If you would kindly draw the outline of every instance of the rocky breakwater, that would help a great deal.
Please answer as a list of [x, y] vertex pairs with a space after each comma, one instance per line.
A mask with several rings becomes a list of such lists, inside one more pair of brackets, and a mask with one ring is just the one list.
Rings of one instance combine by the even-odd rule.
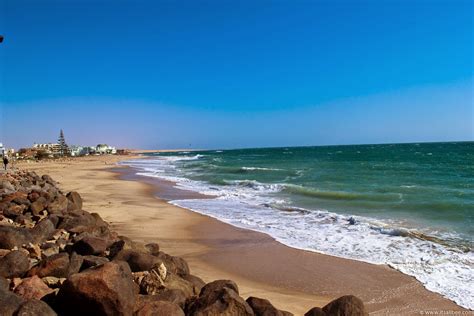
[[[252, 315], [281, 316], [293, 314], [276, 309], [269, 301], [261, 298], [250, 297], [245, 300], [240, 296], [237, 284], [230, 280], [219, 280], [207, 283], [191, 273], [187, 262], [181, 258], [165, 254], [156, 243], [148, 244], [137, 243], [112, 231], [107, 223], [96, 213], [90, 213], [82, 209], [82, 199], [77, 192], [63, 193], [48, 175], [39, 176], [33, 172], [21, 171], [0, 175], [0, 315], [168, 315]], [[321, 308], [313, 308], [305, 315], [366, 315], [364, 304], [354, 296], [344, 296]]]

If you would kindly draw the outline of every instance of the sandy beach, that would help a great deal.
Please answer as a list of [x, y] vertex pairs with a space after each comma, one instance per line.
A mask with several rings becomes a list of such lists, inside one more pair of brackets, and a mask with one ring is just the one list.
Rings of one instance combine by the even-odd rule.
[[78, 191], [83, 197], [85, 210], [98, 213], [120, 233], [138, 241], [157, 242], [168, 253], [185, 258], [189, 263], [192, 273], [201, 277], [206, 282], [218, 279], [232, 279], [238, 283], [243, 298], [251, 295], [269, 299], [279, 308], [301, 315], [314, 306], [322, 306], [341, 295], [352, 294], [361, 298], [372, 315], [419, 315], [427, 310], [448, 311], [465, 311], [453, 302], [427, 290], [415, 279], [383, 265], [374, 265], [291, 248], [281, 244], [265, 234], [237, 228], [208, 217], [171, 205], [156, 197], [162, 190], [170, 190], [158, 182], [133, 176], [129, 168], [118, 168], [116, 164], [120, 160], [137, 158], [137, 156], [95, 156], [62, 161], [48, 161], [36, 163], [18, 163], [16, 167], [35, 171], [39, 174], [50, 174], [64, 191]]

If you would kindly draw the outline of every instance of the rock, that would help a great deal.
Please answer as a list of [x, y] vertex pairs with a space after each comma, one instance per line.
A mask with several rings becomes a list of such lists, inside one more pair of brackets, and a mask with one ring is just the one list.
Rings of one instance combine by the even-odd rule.
[[21, 205], [11, 204], [3, 211], [3, 215], [9, 218], [11, 218], [13, 219], [20, 215], [22, 215], [24, 210], [26, 209], [25, 206]]
[[285, 314], [281, 311], [274, 307], [268, 300], [260, 298], [254, 297], [249, 297], [246, 301], [252, 309], [256, 316], [284, 316]]
[[83, 263], [83, 257], [74, 252], [72, 252], [70, 256], [70, 258], [68, 270], [68, 276], [73, 275], [71, 274], [77, 273], [81, 270]]
[[99, 237], [107, 235], [109, 232], [108, 225], [104, 222], [102, 220], [98, 220], [96, 216], [84, 211], [72, 211], [67, 214], [59, 224], [58, 227], [60, 229], [64, 229], [70, 233], [75, 233], [79, 234], [85, 232], [87, 232], [94, 236], [98, 236]]
[[66, 196], [69, 201], [68, 206], [68, 211], [77, 210], [81, 210], [82, 208], [82, 204], [83, 204], [81, 196], [76, 192], [69, 192]]
[[196, 316], [202, 316], [227, 315], [229, 316], [234, 315], [251, 316], [255, 315], [251, 307], [233, 290], [227, 287], [223, 287], [212, 291], [205, 291], [205, 295], [201, 295], [195, 300], [191, 302], [187, 308], [187, 315]]
[[183, 279], [193, 284], [195, 294], [196, 293], [200, 293], [201, 289], [205, 286], [205, 282], [203, 280], [196, 276], [189, 274], [190, 275], [186, 275], [182, 276]]
[[37, 315], [46, 316], [55, 316], [57, 315], [54, 311], [49, 305], [44, 302], [40, 300], [28, 300], [22, 305], [21, 306], [18, 311], [15, 315], [18, 316], [39, 316]]
[[185, 293], [186, 297], [189, 297], [197, 294], [198, 293], [194, 291], [194, 287], [191, 282], [187, 281], [179, 276], [172, 273], [168, 273], [166, 279], [164, 283], [166, 288], [171, 289], [177, 289], [181, 290]]
[[7, 278], [20, 277], [24, 275], [28, 271], [29, 267], [29, 260], [28, 256], [25, 252], [16, 250], [12, 251], [5, 256], [0, 259], [0, 276]]
[[183, 308], [185, 307], [186, 299], [187, 298], [185, 294], [182, 290], [176, 289], [166, 289], [160, 293], [156, 295], [156, 299], [171, 302]]
[[46, 295], [55, 292], [47, 286], [41, 279], [36, 276], [30, 278], [26, 278], [16, 287], [14, 292], [18, 295], [26, 299], [40, 299]]
[[48, 219], [44, 219], [37, 223], [35, 227], [30, 230], [33, 242], [39, 243], [45, 241], [51, 237], [55, 231], [55, 227], [53, 223]]
[[215, 291], [219, 290], [223, 288], [228, 288], [234, 291], [238, 294], [239, 294], [238, 286], [237, 285], [234, 281], [230, 280], [217, 280], [207, 284], [202, 288], [200, 293], [199, 296], [206, 296]]
[[47, 202], [45, 198], [44, 197], [40, 197], [30, 205], [30, 209], [32, 213], [33, 214], [37, 216], [46, 208]]
[[55, 186], [56, 184], [56, 182], [48, 175], [44, 175], [40, 178], [44, 181], [50, 184], [51, 185]]
[[8, 191], [12, 191], [11, 192], [15, 191], [15, 187], [8, 181], [4, 181], [6, 180], [0, 182], [0, 188], [2, 188]]
[[86, 236], [75, 243], [72, 248], [74, 251], [81, 255], [99, 255], [103, 253], [107, 249], [108, 245], [107, 239], [90, 236]]
[[158, 258], [154, 256], [147, 253], [139, 252], [134, 250], [124, 249], [119, 252], [114, 258], [114, 260], [118, 260], [125, 261], [129, 264], [130, 267], [133, 272], [143, 271], [147, 271], [153, 268], [154, 265], [162, 262]]
[[352, 295], [346, 295], [348, 296], [343, 296], [337, 299], [332, 301], [321, 309], [328, 315], [341, 316], [363, 316], [368, 315], [367, 311], [366, 311], [362, 300]]
[[62, 195], [58, 195], [56, 199], [51, 203], [47, 206], [47, 209], [50, 214], [65, 214], [67, 211], [68, 205], [68, 201], [69, 201], [66, 197]]
[[81, 271], [82, 270], [92, 267], [104, 264], [110, 261], [105, 257], [102, 257], [90, 255], [86, 256], [83, 256], [83, 263], [81, 267]]
[[156, 243], [149, 243], [145, 245], [145, 247], [151, 255], [158, 256], [160, 251], [159, 245]]
[[34, 258], [40, 260], [41, 260], [41, 250], [37, 243], [35, 244], [30, 243], [24, 247], [29, 253], [30, 258]]
[[39, 265], [32, 268], [28, 273], [29, 276], [37, 275], [40, 278], [48, 276], [52, 276], [60, 278], [67, 277], [69, 272], [69, 264], [70, 262], [68, 253], [62, 252], [51, 256], [42, 261]]
[[177, 305], [173, 303], [165, 301], [154, 301], [152, 302], [147, 302], [141, 309], [137, 311], [136, 316], [183, 316], [185, 315], [182, 309]]
[[112, 243], [112, 245], [108, 248], [109, 252], [109, 258], [114, 258], [121, 250], [125, 249], [125, 241], [123, 240], [119, 240]]
[[322, 309], [318, 307], [314, 307], [304, 314], [304, 316], [329, 316], [329, 315], [325, 313]]
[[33, 203], [41, 197], [39, 193], [35, 191], [33, 191], [29, 193], [27, 197], [30, 202]]
[[5, 291], [9, 290], [9, 281], [3, 277], [0, 276], [0, 294], [3, 291]]
[[[16, 312], [25, 301], [25, 299], [17, 295], [10, 291], [4, 291], [0, 290], [0, 315], [5, 316], [17, 315]], [[42, 314], [37, 314], [40, 315]]]
[[183, 258], [171, 256], [165, 253], [160, 251], [157, 257], [161, 259], [164, 263], [167, 268], [168, 271], [178, 275], [181, 276], [190, 274], [190, 270], [188, 265], [186, 261]]
[[14, 227], [0, 225], [0, 248], [7, 249], [12, 249], [15, 247], [20, 247], [24, 244], [28, 244], [32, 238], [30, 233], [27, 229], [20, 227]]
[[117, 262], [108, 262], [106, 264], [86, 270], [82, 272], [71, 275], [62, 286], [57, 297], [58, 309], [66, 314], [72, 310], [77, 314], [88, 315], [131, 315], [134, 309], [135, 297], [138, 291], [132, 280], [131, 272], [127, 264]]

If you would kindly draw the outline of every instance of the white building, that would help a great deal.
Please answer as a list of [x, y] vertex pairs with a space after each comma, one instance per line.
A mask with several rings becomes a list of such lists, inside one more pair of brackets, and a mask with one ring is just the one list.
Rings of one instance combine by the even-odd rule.
[[5, 148], [1, 142], [0, 144], [0, 156], [3, 156], [4, 155], [6, 150], [5, 149]]
[[108, 146], [107, 144], [98, 144], [96, 147], [96, 153], [99, 154], [116, 154], [116, 152], [117, 152], [115, 147]]

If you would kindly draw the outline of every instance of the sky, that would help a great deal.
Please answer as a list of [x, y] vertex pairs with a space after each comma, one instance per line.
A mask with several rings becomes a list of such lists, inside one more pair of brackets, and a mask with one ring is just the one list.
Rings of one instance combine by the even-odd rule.
[[6, 38], [0, 45], [0, 142], [15, 148], [30, 146], [34, 143], [55, 142], [62, 127], [68, 144], [92, 145], [106, 143], [120, 147], [149, 149], [166, 148], [229, 148], [438, 141], [474, 141], [473, 79], [474, 37], [474, 5], [472, 1], [453, 0], [313, 1], [207, 1], [33, 0], [0, 0], [0, 33]]

